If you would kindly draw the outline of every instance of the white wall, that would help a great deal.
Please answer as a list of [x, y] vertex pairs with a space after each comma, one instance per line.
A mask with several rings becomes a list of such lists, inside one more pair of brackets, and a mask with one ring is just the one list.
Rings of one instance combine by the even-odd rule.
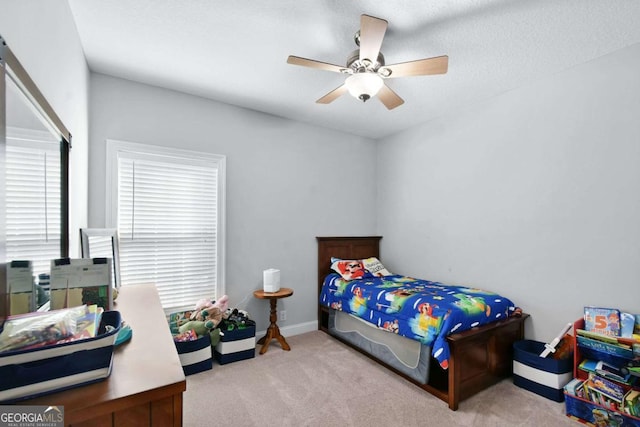
[[609, 306], [640, 313], [640, 78], [640, 45], [634, 45], [604, 57], [419, 126], [378, 143], [378, 231], [383, 236], [381, 252], [388, 269], [446, 283], [471, 285], [503, 293], [532, 315], [526, 331], [527, 336], [544, 342], [554, 338], [563, 325], [582, 316], [583, 305]]
[[65, 0], [33, 1], [9, 1], [1, 0], [0, 5], [0, 33], [25, 69], [71, 133], [73, 147], [70, 154], [70, 256], [79, 256], [79, 246], [78, 229], [87, 225], [87, 187], [88, 85], [89, 73], [74, 22], [68, 4]]
[[[235, 304], [244, 300], [247, 309], [267, 311], [264, 302], [252, 299], [251, 291], [260, 287], [262, 269], [275, 266], [283, 270], [283, 284], [296, 288], [295, 296], [281, 303], [289, 314], [284, 326], [315, 320], [315, 235], [382, 234], [382, 257], [390, 270], [451, 283], [462, 283], [503, 292], [532, 314], [526, 335], [539, 340], [550, 340], [564, 323], [580, 317], [583, 304], [600, 304], [640, 312], [640, 242], [640, 80], [640, 47], [636, 45], [428, 123], [378, 143], [189, 96], [100, 75], [93, 75], [89, 106], [88, 72], [69, 8], [65, 0], [1, 2], [0, 32], [72, 133], [71, 172], [71, 231], [86, 225], [104, 227], [104, 141], [108, 138], [208, 151], [228, 155], [227, 244], [227, 291]], [[90, 158], [88, 163], [88, 110], [91, 114]], [[77, 256], [77, 239], [71, 234], [72, 256]], [[377, 152], [377, 169], [369, 167]]]
[[89, 224], [93, 227], [105, 227], [105, 140], [112, 139], [215, 153], [227, 156], [226, 290], [232, 305], [247, 309], [257, 321], [259, 330], [268, 326], [268, 302], [252, 297], [252, 291], [262, 287], [262, 271], [270, 266], [281, 270], [282, 286], [294, 288], [294, 296], [278, 302], [278, 309], [287, 309], [287, 320], [279, 323], [282, 327], [315, 321], [317, 316], [317, 249], [315, 235], [366, 235], [375, 232], [375, 169], [375, 143], [369, 140], [295, 122], [193, 96], [103, 75], [91, 73], [91, 110]]

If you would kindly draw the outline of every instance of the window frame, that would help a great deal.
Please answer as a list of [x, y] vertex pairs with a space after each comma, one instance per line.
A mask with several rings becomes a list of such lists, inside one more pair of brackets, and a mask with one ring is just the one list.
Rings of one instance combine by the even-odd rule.
[[[217, 224], [216, 277], [217, 281], [215, 291], [216, 299], [225, 294], [226, 225], [226, 156], [217, 154], [180, 149], [176, 148], [111, 139], [106, 139], [106, 156], [105, 227], [117, 229], [118, 225], [119, 176], [118, 163], [121, 154], [126, 153], [127, 158], [136, 157], [143, 159], [152, 159], [179, 160], [184, 164], [191, 163], [202, 164], [206, 162], [215, 162], [218, 171]], [[193, 308], [191, 307], [171, 307], [176, 310]], [[126, 287], [126, 283], [121, 284]]]

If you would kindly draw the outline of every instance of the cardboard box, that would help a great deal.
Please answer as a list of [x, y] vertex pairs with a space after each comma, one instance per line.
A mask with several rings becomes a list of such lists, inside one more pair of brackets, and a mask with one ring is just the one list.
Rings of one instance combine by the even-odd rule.
[[256, 344], [255, 335], [255, 321], [249, 320], [243, 325], [233, 325], [224, 330], [219, 343], [215, 347], [214, 356], [220, 365], [224, 364], [249, 359], [255, 357], [255, 348]]
[[514, 343], [514, 353], [513, 370], [514, 384], [547, 398], [561, 403], [564, 399], [563, 387], [573, 378], [573, 356], [566, 359], [556, 360], [549, 357], [543, 358], [539, 356], [545, 348], [545, 343], [529, 340], [521, 340]]
[[[112, 359], [115, 340], [120, 329], [121, 320], [119, 311], [105, 311], [102, 315], [99, 333], [96, 337], [54, 345], [24, 350], [7, 351], [0, 354], [0, 402], [9, 403], [59, 391], [103, 380], [111, 374]], [[113, 330], [106, 332], [106, 325], [112, 326]]]

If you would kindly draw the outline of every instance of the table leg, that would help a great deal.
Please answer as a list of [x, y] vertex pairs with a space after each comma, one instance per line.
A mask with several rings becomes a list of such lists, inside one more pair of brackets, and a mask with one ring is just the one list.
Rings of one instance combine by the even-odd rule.
[[271, 340], [276, 339], [280, 344], [283, 350], [289, 351], [290, 347], [283, 336], [280, 333], [279, 327], [276, 322], [277, 320], [277, 299], [273, 297], [270, 301], [270, 324], [264, 337], [260, 338], [257, 343], [263, 345], [259, 353], [260, 354], [264, 354], [268, 349]]

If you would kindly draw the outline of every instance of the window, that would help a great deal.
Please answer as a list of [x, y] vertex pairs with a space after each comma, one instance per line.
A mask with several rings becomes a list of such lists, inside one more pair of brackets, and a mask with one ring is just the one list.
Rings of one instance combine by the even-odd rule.
[[192, 307], [201, 298], [216, 299], [224, 293], [224, 212], [225, 156], [116, 141], [107, 141], [107, 194], [111, 197], [107, 207], [107, 226], [118, 229], [120, 244], [120, 273], [123, 286], [136, 283], [155, 283], [163, 306], [168, 311]]
[[60, 143], [52, 138], [51, 133], [28, 130], [7, 129], [5, 194], [6, 200], [6, 248], [8, 260], [31, 260], [34, 274], [49, 273], [51, 260], [61, 256], [61, 197], [60, 184], [61, 168]]

